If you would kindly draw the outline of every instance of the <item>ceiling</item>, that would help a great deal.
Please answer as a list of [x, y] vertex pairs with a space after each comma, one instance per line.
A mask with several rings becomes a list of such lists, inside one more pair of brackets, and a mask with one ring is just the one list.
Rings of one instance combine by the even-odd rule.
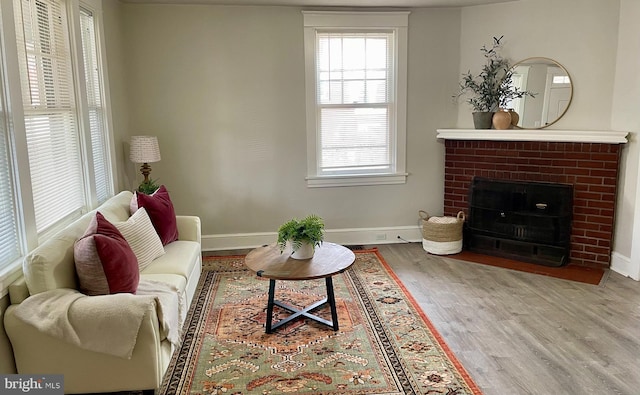
[[513, 1], [516, 0], [187, 0], [183, 1], [177, 0], [120, 0], [127, 3], [169, 4], [202, 4], [225, 5], [266, 5], [289, 6], [326, 7], [433, 7], [456, 7], [498, 3]]

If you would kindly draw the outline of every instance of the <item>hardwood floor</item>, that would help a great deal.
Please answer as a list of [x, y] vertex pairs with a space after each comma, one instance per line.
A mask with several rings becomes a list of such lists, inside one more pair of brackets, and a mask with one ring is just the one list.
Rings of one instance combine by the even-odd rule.
[[[427, 254], [419, 243], [377, 245], [382, 255], [416, 300], [485, 395], [606, 395], [613, 394], [640, 395], [640, 283], [612, 272], [602, 286], [591, 285], [462, 261]], [[247, 254], [248, 250], [239, 251], [207, 253], [213, 255]]]
[[527, 394], [543, 395], [622, 394], [640, 394], [640, 283], [612, 272], [603, 286], [585, 284], [429, 255], [416, 243], [377, 246], [382, 255], [414, 297], [466, 369], [486, 395]]

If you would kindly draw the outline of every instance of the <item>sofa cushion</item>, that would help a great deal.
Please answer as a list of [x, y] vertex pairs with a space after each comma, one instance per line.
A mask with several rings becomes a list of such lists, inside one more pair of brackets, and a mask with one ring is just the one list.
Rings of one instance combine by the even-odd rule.
[[187, 280], [180, 275], [174, 274], [141, 274], [140, 279], [143, 280], [153, 281], [165, 283], [173, 287], [182, 295], [184, 294], [186, 287]]
[[130, 202], [133, 195], [132, 191], [123, 191], [101, 204], [95, 211], [100, 211], [103, 216], [111, 223], [126, 221], [130, 216]]
[[130, 211], [132, 215], [140, 206], [146, 208], [150, 218], [164, 246], [178, 239], [178, 234], [175, 211], [167, 190], [163, 184], [158, 190], [151, 195], [147, 195], [136, 192], [131, 201]]
[[178, 274], [187, 279], [189, 278], [195, 265], [199, 262], [199, 256], [201, 252], [200, 244], [192, 241], [183, 241], [177, 240], [165, 246], [165, 255], [158, 258], [141, 273], [144, 274]]
[[161, 241], [155, 229], [152, 224], [145, 208], [139, 208], [126, 222], [119, 222], [113, 223], [122, 234], [135, 254], [138, 261], [138, 266], [140, 271], [147, 267], [155, 259], [163, 255], [165, 251]]
[[43, 243], [26, 256], [23, 262], [23, 271], [26, 283], [31, 295], [59, 288], [77, 288], [77, 281], [74, 263], [74, 242], [83, 236], [90, 221], [88, 217], [84, 217], [73, 223]]
[[74, 254], [76, 270], [80, 284], [80, 291], [88, 295], [101, 295], [125, 292], [130, 293], [136, 293], [139, 281], [139, 272], [137, 259], [132, 249], [122, 235], [115, 226], [105, 219], [101, 213], [97, 212], [91, 221], [84, 236], [75, 242], [74, 249]]
[[[86, 214], [44, 242], [27, 255], [23, 261], [23, 271], [26, 284], [31, 295], [53, 289], [64, 288], [76, 289], [78, 285], [74, 261], [74, 242], [83, 236], [91, 220], [95, 215], [95, 211]], [[110, 221], [125, 221], [129, 216], [129, 206], [133, 194], [129, 191], [124, 191], [106, 201], [98, 210]]]

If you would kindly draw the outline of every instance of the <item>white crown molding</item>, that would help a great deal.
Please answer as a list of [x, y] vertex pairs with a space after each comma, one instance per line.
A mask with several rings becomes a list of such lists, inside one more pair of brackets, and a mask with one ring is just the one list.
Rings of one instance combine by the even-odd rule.
[[448, 140], [473, 140], [496, 141], [529, 141], [552, 142], [569, 142], [594, 143], [623, 144], [628, 142], [627, 138], [628, 132], [607, 130], [598, 131], [598, 130], [581, 131], [577, 130], [564, 130], [542, 129], [531, 130], [527, 129], [511, 129], [505, 130], [483, 129], [437, 129], [437, 138]]
[[[326, 230], [325, 235], [325, 240], [331, 242], [346, 245], [360, 245], [383, 244], [413, 242], [420, 242], [422, 238], [420, 226], [401, 226], [397, 227], [363, 228]], [[202, 235], [202, 251], [208, 251], [246, 249], [274, 243], [277, 241], [277, 232], [266, 232], [264, 233], [222, 234], [218, 235]]]
[[178, 4], [182, 5], [189, 4], [228, 5], [275, 6], [329, 7], [436, 7], [462, 7], [510, 2], [516, 0], [392, 0], [290, 0], [121, 0], [125, 3], [152, 4]]

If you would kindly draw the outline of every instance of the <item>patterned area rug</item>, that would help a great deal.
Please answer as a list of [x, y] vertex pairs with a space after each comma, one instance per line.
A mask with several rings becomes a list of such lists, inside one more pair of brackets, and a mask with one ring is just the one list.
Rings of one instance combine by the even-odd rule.
[[[268, 335], [264, 331], [269, 282], [246, 269], [243, 256], [205, 258], [199, 291], [187, 318], [183, 343], [174, 355], [166, 375], [160, 394], [411, 394], [436, 394], [459, 395], [482, 394], [432, 325], [376, 250], [356, 251], [356, 262], [349, 270], [333, 277], [340, 329], [335, 333], [331, 328], [303, 318], [291, 322]], [[326, 297], [324, 280], [276, 281], [276, 299], [300, 308]], [[330, 320], [330, 309], [326, 305], [314, 311], [317, 315]], [[289, 314], [276, 306], [274, 310], [274, 322]]]

